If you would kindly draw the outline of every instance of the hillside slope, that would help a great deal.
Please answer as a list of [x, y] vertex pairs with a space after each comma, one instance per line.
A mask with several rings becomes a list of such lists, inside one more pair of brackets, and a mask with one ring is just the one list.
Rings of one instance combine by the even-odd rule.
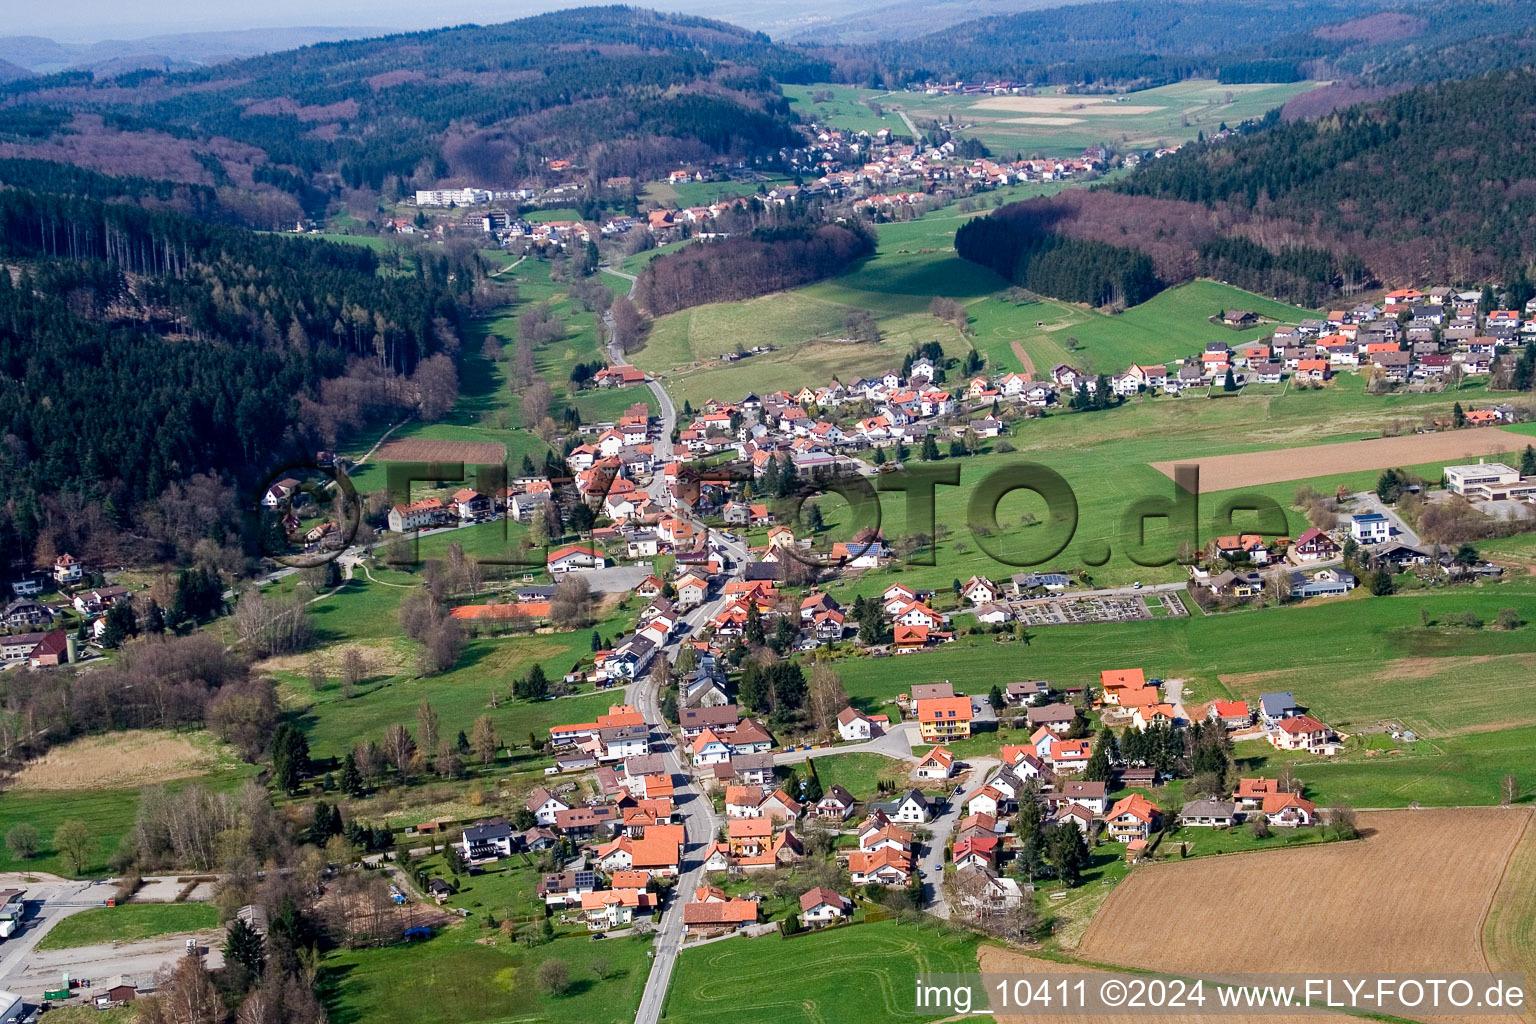
[[[109, 83], [71, 72], [12, 84], [4, 90], [14, 104], [0, 116], [0, 133], [19, 145], [62, 147], [70, 151], [49, 155], [91, 165], [92, 153], [109, 148], [119, 160], [131, 149], [206, 150], [211, 139], [234, 144], [218, 154], [236, 185], [263, 163], [281, 165], [282, 173], [264, 172], [270, 183], [296, 191], [318, 174], [335, 174], [349, 187], [381, 188], [389, 179], [410, 178], [409, 187], [452, 176], [506, 181], [537, 172], [557, 157], [585, 165], [598, 174], [631, 174], [716, 154], [747, 155], [794, 142], [788, 106], [772, 84], [775, 79], [808, 81], [826, 73], [824, 65], [771, 43], [765, 36], [711, 20], [605, 6], [553, 13], [487, 27], [472, 26], [310, 46], [177, 74], [142, 72]], [[51, 132], [7, 130], [8, 122], [45, 115], [57, 123]], [[69, 134], [104, 132], [109, 146], [69, 147]], [[146, 173], [146, 168], [119, 165], [98, 168], [115, 173]], [[217, 185], [192, 171], [182, 179]]]
[[1152, 257], [1159, 281], [1169, 285], [1200, 274], [1313, 306], [1371, 280], [1390, 286], [1452, 281], [1509, 281], [1536, 258], [1536, 115], [1505, 116], [1505, 112], [1536, 110], [1536, 69], [1528, 68], [1415, 88], [1377, 102], [1353, 106], [1312, 121], [1285, 124], [1272, 115], [1258, 131], [1209, 143], [1188, 145], [1174, 155], [1148, 162], [1114, 185], [1006, 206], [988, 218], [987, 230], [974, 224], [963, 255], [988, 265], [1013, 261], [1011, 247], [1037, 248], [1046, 235], [1132, 248]]

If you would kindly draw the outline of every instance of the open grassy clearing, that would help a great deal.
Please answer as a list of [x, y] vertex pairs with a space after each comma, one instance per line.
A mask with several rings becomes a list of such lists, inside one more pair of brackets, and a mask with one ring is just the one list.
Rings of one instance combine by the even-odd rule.
[[62, 919], [40, 941], [37, 948], [46, 950], [72, 948], [109, 942], [124, 943], [166, 935], [209, 930], [218, 927], [218, 909], [207, 903], [174, 903], [168, 904], [130, 903], [122, 906], [91, 908]]
[[[646, 953], [651, 940], [617, 938], [594, 943], [585, 936], [563, 937], [531, 949], [497, 932], [466, 924], [448, 928], [427, 941], [367, 950], [346, 950], [332, 953], [323, 961], [320, 983], [326, 1009], [334, 1024], [418, 1024], [427, 1006], [434, 1017], [464, 1024], [502, 1024], [508, 1022], [580, 1021], [584, 1024], [622, 1024], [633, 1019], [648, 972]], [[566, 962], [573, 983], [566, 995], [550, 996], [535, 981], [539, 965], [550, 958]], [[600, 977], [593, 967], [601, 967], [606, 977]]]
[[[911, 133], [898, 114], [884, 110], [878, 115], [868, 106], [868, 102], [881, 95], [878, 91], [861, 89], [840, 85], [820, 84], [816, 85], [783, 85], [782, 90], [792, 109], [805, 120], [848, 131], [866, 131], [872, 135], [886, 128], [893, 134], [910, 137]], [[819, 94], [830, 94], [831, 98], [813, 102], [812, 97]]]
[[[1273, 691], [1313, 692], [1311, 712], [1343, 731], [1371, 730], [1386, 722], [1397, 722], [1422, 737], [1435, 738], [1488, 730], [1501, 726], [1536, 725], [1536, 708], [1530, 707], [1531, 682], [1536, 671], [1536, 653], [1517, 654], [1403, 658], [1331, 673], [1326, 680], [1314, 682], [1312, 669], [1282, 669], [1220, 676], [1222, 684], [1236, 696], [1254, 703], [1260, 694]], [[1351, 604], [1351, 616], [1359, 610]]]
[[1039, 89], [1034, 96], [930, 96], [914, 93], [870, 93], [884, 108], [905, 110], [915, 119], [957, 120], [968, 127], [959, 134], [979, 138], [997, 155], [1075, 156], [1088, 146], [1108, 142], [1123, 150], [1155, 148], [1197, 138], [1199, 133], [1212, 134], [1224, 123], [1231, 125], [1281, 106], [1296, 94], [1318, 86], [1318, 82], [1230, 85], [1196, 79], [1123, 95], [1123, 103], [1114, 96], [1069, 95], [1054, 89]]
[[[1500, 883], [1507, 862], [1531, 816], [1530, 809], [1468, 808], [1413, 812], [1374, 812], [1360, 815], [1363, 841], [1251, 855], [1203, 858], [1146, 865], [1131, 872], [1095, 918], [1083, 941], [1081, 955], [1098, 962], [1198, 976], [1246, 972], [1338, 972], [1483, 971], [1482, 916]], [[1190, 899], [1190, 893], [1283, 892], [1287, 914], [1233, 914], [1226, 899]]]
[[140, 730], [81, 738], [52, 748], [42, 757], [28, 763], [9, 781], [13, 788], [25, 790], [58, 790], [135, 787], [204, 775], [220, 769], [238, 769], [241, 763], [236, 753], [205, 732], [174, 733], [166, 730]]
[[[87, 825], [95, 841], [79, 877], [100, 877], [107, 872], [107, 858], [116, 851], [120, 842], [132, 829], [140, 797], [139, 789], [24, 790], [12, 788], [0, 793], [0, 837], [22, 822], [33, 825], [40, 832], [41, 846], [37, 856], [26, 860], [17, 859], [6, 846], [0, 845], [0, 871], [40, 872], [69, 877], [71, 873], [52, 842], [55, 830], [65, 822], [78, 819]], [[260, 771], [254, 766], [244, 765], [237, 769], [202, 778], [181, 780], [166, 783], [171, 789], [194, 782], [218, 791], [233, 790]]]
[[834, 785], [840, 785], [858, 800], [869, 800], [877, 796], [877, 783], [882, 780], [903, 782], [907, 780], [907, 764], [875, 753], [851, 753], [818, 758], [814, 760], [815, 770], [824, 792]]
[[917, 973], [972, 973], [975, 969], [975, 938], [951, 934], [930, 923], [910, 927], [889, 921], [838, 928], [788, 939], [728, 940], [680, 953], [663, 1012], [663, 1020], [697, 1023], [768, 1024], [789, 1019], [805, 1019], [832, 1024], [851, 1024], [876, 1019], [933, 1020], [948, 1014], [913, 1012], [913, 987]]
[[[740, 302], [703, 305], [664, 317], [655, 323], [646, 347], [633, 355], [634, 364], [658, 375], [678, 404], [687, 399], [697, 404], [713, 396], [735, 400], [750, 391], [796, 388], [810, 382], [823, 383], [835, 377], [847, 379], [900, 366], [903, 357], [917, 344], [938, 340], [950, 355], [963, 356], [968, 345], [956, 329], [922, 313], [879, 318], [883, 339], [876, 344], [849, 344], [836, 341], [845, 336], [844, 323], [852, 308], [791, 291]], [[771, 345], [776, 350], [729, 362], [722, 361], [723, 354], [762, 345]]]
[[[342, 756], [358, 742], [379, 737], [386, 726], [399, 722], [414, 729], [416, 707], [428, 699], [441, 717], [443, 735], [451, 738], [461, 729], [467, 732], [479, 715], [490, 715], [505, 743], [527, 745], [529, 732], [544, 740], [551, 725], [591, 720], [622, 699], [620, 691], [536, 702], [508, 700], [512, 680], [526, 674], [535, 662], [544, 663], [552, 675], [564, 674], [564, 658], [572, 656], [569, 644], [552, 636], [551, 642], [478, 640], [470, 643], [454, 670], [426, 680], [399, 676], [349, 699], [329, 692], [314, 696], [296, 715], [316, 757]], [[495, 687], [500, 706], [490, 708], [490, 690]], [[289, 699], [299, 696], [296, 686]]]
[[[525, 453], [540, 462], [549, 447], [534, 434], [520, 428], [520, 401], [512, 392], [509, 375], [518, 315], [525, 309], [545, 301], [566, 323], [565, 337], [540, 346], [534, 351], [536, 369], [550, 384], [556, 398], [550, 413], [558, 419], [566, 402], [596, 402], [596, 409], [605, 409], [605, 398], [576, 397], [569, 384], [570, 369], [580, 362], [607, 361], [600, 345], [592, 313], [584, 310], [569, 298], [564, 284], [551, 280], [548, 261], [528, 258], [514, 270], [497, 277], [498, 281], [516, 283], [519, 299], [501, 314], [479, 322], [466, 331], [458, 359], [460, 398], [451, 411], [439, 421], [427, 425], [412, 419], [390, 437], [492, 442], [503, 444], [514, 472]], [[356, 468], [350, 475], [359, 492], [369, 493], [386, 487], [386, 471], [375, 461]], [[377, 438], [377, 431], [345, 442], [341, 449], [356, 459], [368, 450]], [[501, 356], [494, 360], [485, 359], [484, 341], [492, 335], [502, 340]], [[623, 283], [601, 274], [594, 279], [614, 288]]]
[[[1162, 291], [1148, 301], [1113, 316], [1074, 304], [1049, 299], [1017, 307], [997, 297], [969, 306], [978, 345], [993, 349], [1018, 342], [1032, 358], [1040, 374], [1047, 374], [1051, 366], [1064, 362], [1092, 372], [1112, 374], [1125, 370], [1131, 363], [1162, 364], [1179, 357], [1198, 355], [1207, 343], [1220, 341], [1232, 346], [1268, 336], [1280, 323], [1294, 323], [1316, 314], [1312, 311], [1282, 303], [1214, 281], [1198, 280]], [[1209, 317], [1231, 308], [1249, 309], [1271, 322], [1238, 331], [1209, 321]]]

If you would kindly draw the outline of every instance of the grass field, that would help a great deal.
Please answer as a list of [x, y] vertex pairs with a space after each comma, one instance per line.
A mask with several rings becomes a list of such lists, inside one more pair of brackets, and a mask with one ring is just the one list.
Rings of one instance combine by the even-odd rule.
[[[551, 281], [549, 262], [530, 258], [496, 280], [516, 283], [519, 301], [468, 329], [458, 359], [460, 398], [451, 411], [441, 420], [428, 425], [412, 419], [392, 434], [392, 438], [420, 438], [501, 443], [505, 448], [514, 473], [525, 453], [540, 462], [549, 447], [534, 434], [521, 428], [519, 398], [511, 392], [509, 372], [518, 315], [529, 306], [546, 303], [566, 324], [564, 337], [539, 346], [534, 353], [536, 370], [550, 383], [555, 399], [550, 414], [559, 419], [567, 402], [576, 401], [579, 409], [589, 402], [596, 411], [606, 410], [608, 398], [575, 397], [569, 383], [569, 373], [576, 363], [604, 360], [592, 314], [571, 301], [562, 283]], [[354, 486], [365, 494], [385, 487], [386, 473], [377, 463], [369, 462], [350, 473]], [[356, 459], [370, 448], [378, 431], [343, 442], [340, 450]], [[483, 341], [491, 334], [503, 340], [501, 358], [486, 360]], [[615, 279], [600, 275], [594, 279], [613, 287]]]
[[[910, 137], [911, 133], [898, 114], [884, 109], [878, 116], [867, 104], [880, 93], [844, 86], [824, 84], [820, 85], [784, 85], [782, 89], [793, 110], [805, 120], [848, 131], [866, 131], [872, 135], [883, 129], [888, 129], [892, 134]], [[816, 94], [830, 94], [830, 99], [813, 102], [811, 97]]]
[[[704, 305], [666, 316], [655, 322], [647, 346], [632, 356], [634, 364], [659, 376], [675, 401], [700, 403], [713, 396], [737, 400], [748, 391], [796, 388], [808, 382], [824, 383], [836, 375], [846, 379], [896, 366], [916, 344], [938, 340], [952, 356], [962, 356], [968, 347], [956, 329], [922, 313], [881, 318], [882, 341], [872, 344], [842, 344], [834, 340], [844, 336], [844, 322], [851, 308], [798, 292], [786, 292], [740, 302]], [[739, 346], [745, 349], [770, 344], [776, 351], [725, 363], [721, 357]]]
[[[419, 1024], [427, 1006], [432, 1017], [461, 1024], [502, 1024], [506, 1022], [581, 1022], [585, 1024], [626, 1024], [633, 1019], [648, 972], [647, 950], [651, 941], [619, 938], [594, 943], [585, 936], [562, 938], [530, 948], [497, 933], [467, 924], [451, 928], [424, 942], [391, 946], [380, 949], [338, 951], [324, 959], [320, 983], [325, 1005], [333, 1024]], [[573, 983], [566, 995], [552, 996], [536, 983], [537, 966], [550, 958], [566, 962]]]
[[91, 908], [62, 919], [38, 943], [38, 949], [64, 949], [110, 942], [131, 942], [163, 935], [209, 930], [218, 927], [218, 910], [213, 905], [204, 903], [174, 903], [168, 904], [130, 903], [122, 906]]
[[[1089, 928], [1081, 948], [1082, 956], [1098, 962], [1191, 975], [1249, 972], [1340, 972], [1483, 971], [1482, 917], [1500, 883], [1504, 868], [1531, 816], [1530, 810], [1489, 808], [1406, 812], [1376, 812], [1359, 815], [1364, 841], [1249, 855], [1189, 859], [1139, 867], [1115, 890]], [[1190, 899], [1190, 893], [1258, 892], [1284, 893], [1286, 914], [1235, 914], [1225, 899]]]
[[[1270, 334], [1279, 323], [1293, 323], [1313, 315], [1313, 311], [1273, 301], [1233, 287], [1208, 280], [1197, 280], [1159, 293], [1150, 300], [1114, 316], [1051, 299], [1018, 307], [996, 297], [969, 306], [978, 345], [990, 354], [1018, 342], [1031, 357], [1039, 374], [1048, 374], [1052, 365], [1067, 363], [1095, 373], [1120, 373], [1133, 363], [1162, 364], [1179, 357], [1198, 356], [1208, 342], [1222, 341], [1232, 346]], [[1249, 309], [1271, 322], [1239, 331], [1207, 321], [1212, 316], [1231, 308]]]
[[[452, 672], [426, 679], [398, 677], [351, 699], [322, 693], [297, 714], [297, 721], [306, 733], [315, 757], [342, 756], [358, 742], [379, 737], [386, 726], [399, 722], [414, 728], [415, 710], [424, 699], [430, 701], [441, 718], [443, 735], [451, 737], [460, 729], [468, 731], [476, 717], [489, 714], [505, 742], [525, 746], [530, 731], [544, 741], [552, 725], [592, 720], [623, 696], [619, 693], [600, 693], [540, 702], [508, 701], [511, 680], [525, 674], [535, 661], [548, 661], [551, 672], [557, 666], [559, 646], [534, 646], [522, 641], [473, 641]], [[492, 686], [498, 688], [499, 708], [489, 707], [489, 693]]]
[[768, 1024], [791, 1019], [843, 1024], [879, 1019], [933, 1020], [946, 1014], [914, 1014], [913, 988], [918, 972], [974, 973], [976, 940], [948, 933], [930, 924], [907, 926], [888, 921], [849, 927], [787, 939], [730, 940], [683, 952], [677, 961], [662, 1018], [687, 1024]]
[[[735, 399], [749, 391], [786, 388], [873, 373], [898, 364], [914, 344], [938, 340], [950, 356], [963, 356], [973, 344], [950, 326], [927, 315], [928, 304], [935, 295], [972, 303], [1006, 287], [1001, 278], [954, 255], [953, 234], [959, 224], [1006, 202], [1057, 192], [1073, 184], [1065, 182], [1015, 186], [935, 211], [913, 221], [878, 226], [876, 254], [842, 276], [807, 287], [742, 302], [709, 304], [661, 317], [653, 326], [646, 346], [632, 357], [635, 364], [660, 376], [674, 399], [698, 402], [712, 396]], [[992, 313], [973, 345], [989, 357], [993, 369], [1017, 368], [1018, 360], [1006, 351], [1005, 331], [1023, 332], [1036, 319], [1030, 306]], [[854, 345], [833, 343], [844, 334], [845, 318], [857, 309], [873, 312], [882, 331], [881, 343]], [[721, 361], [726, 352], [763, 345], [772, 345], [775, 351], [732, 362]], [[625, 261], [626, 272], [636, 272], [652, 254], [646, 253]]]
[[[115, 852], [122, 837], [131, 832], [139, 801], [139, 789], [24, 790], [10, 789], [0, 794], [0, 837], [22, 821], [38, 828], [42, 842], [38, 856], [21, 861], [6, 847], [0, 844], [0, 871], [32, 871], [72, 876], [51, 842], [55, 829], [67, 821], [80, 820], [87, 825], [94, 840], [88, 861], [78, 877], [99, 877], [107, 871], [107, 858]], [[220, 791], [232, 790], [257, 773], [256, 767], [248, 765], [210, 777], [166, 783], [171, 788], [195, 782]]]
[[856, 111], [859, 100], [874, 99], [887, 111], [904, 110], [916, 120], [956, 121], [967, 127], [959, 134], [979, 138], [997, 155], [1075, 156], [1088, 146], [1105, 142], [1123, 150], [1146, 149], [1176, 144], [1262, 114], [1320, 83], [1228, 85], [1196, 79], [1124, 95], [1122, 103], [1113, 96], [1068, 95], [1053, 89], [1039, 89], [1034, 96], [931, 96], [908, 92], [890, 93], [856, 90], [839, 107]]
[[869, 800], [876, 796], [878, 780], [906, 780], [906, 764], [879, 754], [867, 753], [851, 753], [818, 758], [814, 760], [815, 769], [824, 791], [835, 785], [840, 785], [858, 800]]

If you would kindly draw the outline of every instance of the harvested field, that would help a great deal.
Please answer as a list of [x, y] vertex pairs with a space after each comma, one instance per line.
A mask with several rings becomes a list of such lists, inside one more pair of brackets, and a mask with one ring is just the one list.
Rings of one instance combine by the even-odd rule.
[[[1091, 924], [1080, 950], [1083, 957], [1097, 962], [1211, 978], [1227, 973], [1298, 972], [1357, 973], [1488, 971], [1483, 944], [1484, 919], [1514, 851], [1532, 816], [1529, 808], [1454, 808], [1360, 813], [1359, 824], [1368, 837], [1358, 842], [1141, 865], [1118, 887]], [[1284, 894], [1286, 913], [1234, 912], [1225, 900], [1190, 898], [1190, 893], [1260, 893]]]
[[63, 790], [128, 788], [205, 775], [219, 764], [219, 756], [210, 743], [194, 743], [190, 737], [169, 732], [147, 730], [80, 739], [54, 748], [43, 757], [27, 764], [11, 781], [11, 787], [28, 790]]
[[404, 438], [390, 441], [378, 450], [373, 460], [380, 462], [462, 463], [466, 465], [494, 465], [505, 463], [505, 446], [495, 442], [474, 442], [416, 438]]
[[1529, 439], [1501, 429], [1482, 428], [1420, 435], [1412, 435], [1239, 454], [1154, 462], [1150, 466], [1172, 479], [1175, 464], [1197, 464], [1200, 468], [1200, 484], [1203, 491], [1220, 491], [1353, 472], [1505, 454], [1522, 449]]
[[1010, 124], [1022, 124], [1056, 126], [1063, 126], [1082, 123], [1084, 118], [1072, 117], [1046, 117], [1035, 116], [1031, 117], [1011, 118], [1004, 119], [1001, 123]]
[[1055, 114], [1071, 111], [1080, 111], [1089, 105], [1107, 103], [1109, 99], [1069, 95], [1065, 96], [1007, 96], [982, 99], [972, 104], [972, 109], [1011, 111], [1028, 114]]
[[1099, 115], [1140, 115], [1158, 112], [1166, 108], [1153, 105], [1140, 105], [1111, 102], [1109, 98], [1099, 98], [1071, 95], [1048, 97], [996, 97], [980, 100], [972, 105], [972, 110], [998, 110], [1030, 114], [1048, 114], [1077, 113]]
[[[1027, 975], [1032, 976], [1093, 974], [1108, 973], [1088, 966], [1033, 957], [1026, 954], [994, 946], [983, 946], [978, 949], [978, 964], [982, 974]], [[1059, 1011], [1053, 1013], [1035, 1014], [999, 1014], [996, 1020], [1010, 1024], [1124, 1024], [1141, 1024], [1147, 1020], [1144, 1011], [1134, 1014], [1067, 1014]], [[1239, 1024], [1300, 1024], [1304, 1022], [1337, 1017], [1343, 1019], [1340, 1014], [1250, 1014], [1219, 1014], [1221, 1020]], [[1202, 1019], [1198, 1013], [1180, 1014], [1180, 1019]]]

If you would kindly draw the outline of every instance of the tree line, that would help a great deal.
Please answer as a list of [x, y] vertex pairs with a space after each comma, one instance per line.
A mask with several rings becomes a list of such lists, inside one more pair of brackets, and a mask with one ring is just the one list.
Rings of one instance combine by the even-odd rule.
[[956, 251], [962, 258], [988, 267], [1013, 284], [1062, 300], [1123, 308], [1144, 302], [1162, 288], [1150, 257], [1138, 250], [1097, 241], [1069, 238], [1046, 229], [1041, 218], [1034, 216], [1026, 204], [1014, 204], [987, 217], [968, 220], [956, 233]]
[[873, 236], [867, 228], [857, 222], [848, 225], [831, 224], [758, 231], [751, 236], [689, 246], [651, 261], [639, 275], [635, 291], [638, 306], [657, 316], [709, 302], [736, 301], [795, 287], [838, 274], [874, 251]]

